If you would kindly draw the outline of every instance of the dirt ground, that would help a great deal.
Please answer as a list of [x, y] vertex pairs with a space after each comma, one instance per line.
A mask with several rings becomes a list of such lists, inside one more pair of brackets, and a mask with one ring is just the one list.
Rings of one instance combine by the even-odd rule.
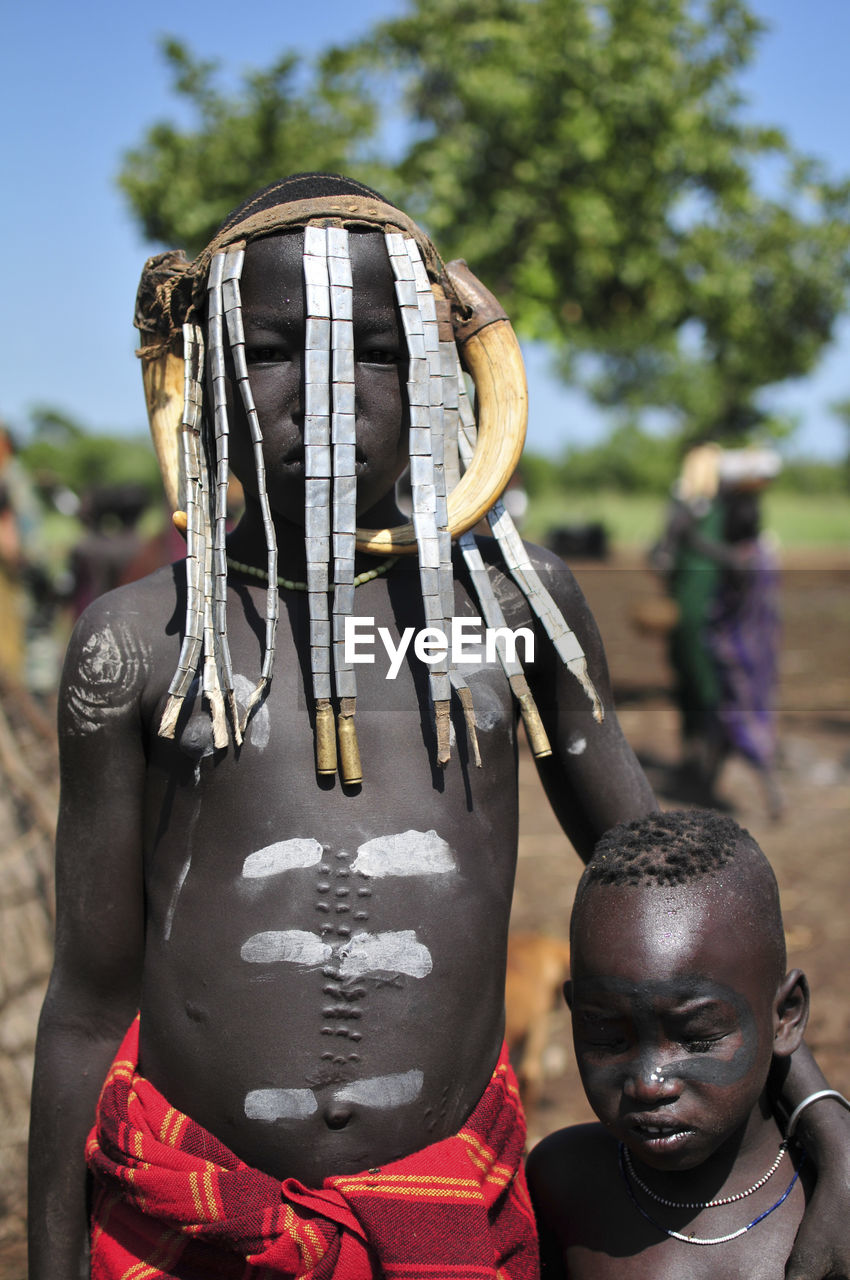
[[[850, 956], [850, 914], [847, 901], [850, 800], [850, 666], [846, 653], [850, 628], [850, 554], [786, 557], [783, 578], [784, 637], [780, 689], [781, 781], [787, 800], [787, 815], [781, 824], [770, 824], [752, 772], [740, 761], [729, 762], [721, 780], [720, 794], [769, 855], [780, 879], [791, 963], [807, 971], [813, 990], [813, 1011], [808, 1040], [833, 1085], [850, 1095], [850, 1060], [846, 1052], [850, 1022], [846, 977]], [[0, 998], [0, 1107], [7, 1133], [0, 1141], [0, 1160], [5, 1166], [0, 1193], [0, 1280], [21, 1280], [24, 1274], [23, 1229], [23, 1150], [26, 1107], [18, 1100], [29, 1076], [34, 1025], [46, 967], [48, 886], [36, 884], [34, 859], [19, 829], [17, 835], [0, 832], [0, 844], [15, 855], [16, 879], [4, 870], [9, 906], [3, 917], [2, 960], [14, 935], [33, 972], [16, 974], [17, 988]], [[677, 729], [662, 638], [635, 630], [634, 610], [661, 591], [636, 556], [618, 554], [604, 564], [573, 565], [599, 624], [609, 658], [621, 721], [665, 808], [682, 805], [670, 788], [677, 751]], [[516, 928], [564, 936], [580, 863], [558, 828], [543, 796], [527, 751], [520, 762], [521, 831], [513, 923]], [[574, 1068], [565, 1009], [551, 1012], [542, 1101], [529, 1121], [532, 1141], [562, 1124], [590, 1118]], [[45, 938], [40, 957], [37, 938]], [[27, 930], [20, 927], [26, 909]], [[41, 791], [49, 795], [49, 778]]]
[[[786, 815], [780, 823], [770, 823], [754, 773], [742, 760], [728, 762], [717, 789], [736, 819], [751, 831], [771, 860], [780, 883], [790, 965], [802, 967], [811, 982], [813, 1007], [807, 1039], [832, 1085], [850, 1094], [850, 999], [845, 981], [850, 959], [850, 667], [847, 638], [850, 633], [850, 554], [819, 555], [799, 553], [785, 557], [782, 581], [783, 636], [779, 704], [782, 788], [786, 799]], [[661, 590], [636, 557], [622, 554], [603, 564], [572, 565], [594, 613], [606, 646], [621, 723], [665, 808], [684, 806], [673, 787], [673, 769], [677, 756], [677, 720], [670, 696], [671, 681], [661, 636], [640, 633], [632, 619]], [[564, 936], [580, 863], [558, 828], [541, 790], [528, 752], [521, 761], [521, 829], [513, 927]], [[558, 1126], [591, 1118], [574, 1067], [566, 1011], [560, 1008], [551, 1012], [543, 1097], [529, 1124], [532, 1142]]]

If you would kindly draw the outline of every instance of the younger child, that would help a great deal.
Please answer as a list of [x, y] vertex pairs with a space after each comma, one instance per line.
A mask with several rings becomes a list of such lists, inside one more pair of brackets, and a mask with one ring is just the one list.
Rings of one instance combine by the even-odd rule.
[[536, 1148], [529, 1161], [529, 1181], [539, 1220], [544, 1277], [650, 1277], [661, 1280], [720, 1276], [781, 1277], [804, 1209], [809, 1168], [801, 1148], [789, 1144], [767, 1102], [765, 1087], [773, 1059], [787, 1057], [800, 1044], [808, 1015], [808, 987], [801, 970], [787, 971], [777, 883], [768, 862], [750, 835], [728, 817], [699, 811], [656, 814], [615, 828], [600, 840], [578, 886], [571, 924], [572, 980], [564, 987], [572, 1018], [576, 1057], [587, 1096], [601, 1123], [575, 1126], [554, 1133]]

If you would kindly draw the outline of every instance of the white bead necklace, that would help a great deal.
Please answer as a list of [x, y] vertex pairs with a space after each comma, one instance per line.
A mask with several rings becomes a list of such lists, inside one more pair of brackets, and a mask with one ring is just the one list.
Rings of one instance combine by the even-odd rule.
[[[795, 1171], [791, 1180], [784, 1192], [772, 1206], [758, 1215], [750, 1222], [734, 1231], [721, 1236], [708, 1238], [685, 1234], [666, 1227], [656, 1221], [638, 1201], [633, 1190], [626, 1165], [627, 1153], [622, 1142], [619, 1146], [619, 1168], [629, 1196], [634, 1206], [644, 1219], [657, 1230], [669, 1237], [690, 1245], [701, 1246], [721, 1245], [737, 1238], [749, 1231], [779, 1208], [789, 1196], [799, 1176], [799, 1169]], [[720, 1203], [730, 1203], [731, 1199], [723, 1202], [707, 1202], [701, 1205], [687, 1206], [679, 1202], [663, 1201], [664, 1204], [682, 1208], [687, 1207], [715, 1207]], [[767, 1179], [768, 1175], [761, 1181], [762, 1186]]]
[[772, 1165], [764, 1175], [747, 1189], [731, 1196], [714, 1199], [706, 1202], [685, 1202], [667, 1199], [657, 1194], [639, 1178], [633, 1166], [628, 1148], [622, 1146], [623, 1158], [630, 1180], [635, 1184], [648, 1196], [656, 1202], [672, 1208], [699, 1209], [699, 1210], [731, 1204], [750, 1196], [766, 1184], [777, 1170], [787, 1150], [787, 1139], [780, 1143], [778, 1154]]

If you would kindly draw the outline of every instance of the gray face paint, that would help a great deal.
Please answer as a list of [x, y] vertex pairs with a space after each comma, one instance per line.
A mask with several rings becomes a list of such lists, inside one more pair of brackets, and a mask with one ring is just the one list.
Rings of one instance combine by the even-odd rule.
[[[658, 1084], [675, 1079], [728, 1087], [738, 1082], [749, 1072], [755, 1060], [758, 1047], [758, 1033], [753, 1012], [744, 997], [730, 987], [696, 976], [652, 982], [632, 983], [622, 979], [602, 978], [573, 981], [573, 1003], [574, 1017], [584, 1003], [605, 1009], [605, 996], [617, 996], [617, 1012], [612, 1015], [612, 1021], [629, 1023], [631, 1047], [608, 1065], [595, 1060], [592, 1069], [595, 1081], [613, 1083], [634, 1075]], [[742, 1042], [731, 1057], [724, 1059], [709, 1053], [699, 1053], [658, 1065], [658, 1042], [667, 1035], [661, 1025], [658, 1003], [680, 1005], [696, 1000], [708, 1000], [728, 1006], [734, 1011]], [[624, 1005], [629, 1009], [624, 1018], [622, 1011]], [[701, 1038], [696, 1032], [692, 1038], [697, 1041]]]

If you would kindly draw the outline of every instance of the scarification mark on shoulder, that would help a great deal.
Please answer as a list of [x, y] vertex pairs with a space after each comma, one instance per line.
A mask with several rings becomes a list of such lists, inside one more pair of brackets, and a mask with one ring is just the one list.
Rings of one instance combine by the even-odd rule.
[[149, 665], [149, 648], [144, 641], [120, 620], [115, 619], [106, 622], [100, 631], [91, 634], [81, 647], [76, 681], [69, 684], [67, 691], [67, 707], [69, 714], [69, 729], [72, 734], [85, 735], [96, 732], [104, 721], [118, 718], [130, 708], [140, 692], [140, 682]]

